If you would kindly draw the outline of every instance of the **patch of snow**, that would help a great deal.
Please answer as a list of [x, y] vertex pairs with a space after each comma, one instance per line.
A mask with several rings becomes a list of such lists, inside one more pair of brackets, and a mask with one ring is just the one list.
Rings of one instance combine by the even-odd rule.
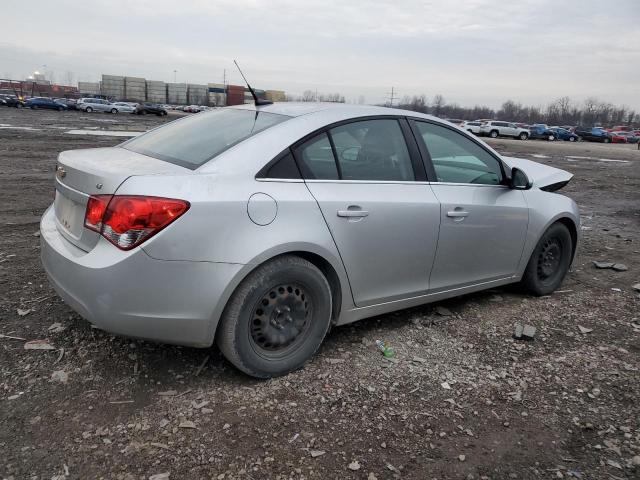
[[146, 132], [120, 131], [97, 130], [75, 129], [65, 132], [66, 134], [81, 135], [103, 136], [126, 137], [134, 137]]
[[551, 157], [541, 154], [532, 154], [531, 156], [535, 158], [545, 159]]

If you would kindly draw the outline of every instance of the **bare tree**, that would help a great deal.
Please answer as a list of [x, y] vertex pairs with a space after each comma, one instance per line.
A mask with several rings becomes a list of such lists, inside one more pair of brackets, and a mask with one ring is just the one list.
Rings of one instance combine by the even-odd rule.
[[305, 102], [311, 102], [316, 101], [316, 95], [314, 91], [309, 90], [305, 90], [302, 95], [300, 99], [300, 101]]
[[440, 94], [438, 94], [434, 96], [432, 104], [432, 114], [437, 117], [441, 116], [442, 110], [442, 109], [446, 103], [444, 97]]

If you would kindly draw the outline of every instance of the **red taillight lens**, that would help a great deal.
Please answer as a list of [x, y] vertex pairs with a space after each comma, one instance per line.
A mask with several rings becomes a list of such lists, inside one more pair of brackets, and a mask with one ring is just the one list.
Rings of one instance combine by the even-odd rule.
[[113, 195], [97, 195], [89, 198], [85, 215], [85, 227], [100, 233], [102, 226], [102, 221], [107, 208], [107, 206]]
[[187, 211], [190, 205], [187, 201], [157, 197], [135, 196], [122, 196], [98, 195], [90, 198], [85, 218], [85, 226], [98, 232], [117, 247], [124, 250], [129, 250], [139, 245], [157, 233], [178, 218]]

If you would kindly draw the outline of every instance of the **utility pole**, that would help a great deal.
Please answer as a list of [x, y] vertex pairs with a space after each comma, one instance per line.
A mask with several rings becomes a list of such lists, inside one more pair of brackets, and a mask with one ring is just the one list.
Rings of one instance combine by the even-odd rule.
[[226, 69], [223, 69], [223, 85], [226, 89]]
[[173, 71], [174, 75], [174, 83], [177, 83], [177, 70], [174, 69]]
[[387, 92], [387, 95], [389, 95], [389, 97], [386, 97], [389, 99], [389, 103], [390, 107], [393, 107], [393, 102], [396, 97], [397, 99], [397, 97], [394, 92], [394, 87], [393, 86], [391, 89], [391, 92]]

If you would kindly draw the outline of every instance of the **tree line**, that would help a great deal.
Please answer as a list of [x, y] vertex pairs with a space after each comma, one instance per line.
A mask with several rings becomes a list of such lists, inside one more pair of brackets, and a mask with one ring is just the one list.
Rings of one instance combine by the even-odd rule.
[[505, 101], [499, 109], [495, 110], [486, 106], [462, 107], [455, 103], [447, 103], [442, 95], [437, 94], [430, 103], [425, 95], [405, 96], [397, 106], [404, 109], [425, 113], [444, 118], [453, 118], [465, 120], [492, 119], [530, 124], [537, 123], [545, 123], [549, 125], [570, 125], [599, 126], [630, 125], [640, 123], [640, 114], [626, 106], [617, 106], [593, 97], [588, 98], [581, 103], [577, 103], [567, 96], [561, 97], [544, 106], [536, 106], [526, 105], [510, 100]]

